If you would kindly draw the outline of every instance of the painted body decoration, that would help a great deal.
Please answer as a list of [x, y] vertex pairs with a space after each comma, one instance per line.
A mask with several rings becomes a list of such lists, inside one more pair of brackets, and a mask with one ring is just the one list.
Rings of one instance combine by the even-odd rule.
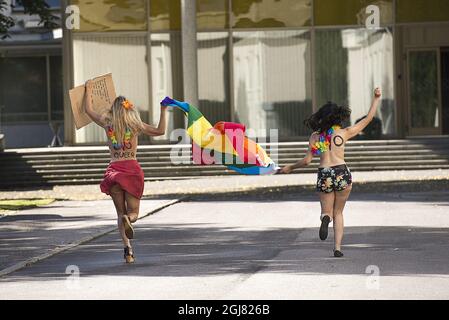
[[118, 143], [117, 138], [116, 140], [115, 132], [112, 127], [113, 126], [108, 126], [107, 129], [107, 134], [110, 140], [112, 148], [116, 151], [112, 154], [115, 159], [125, 158], [126, 159], [131, 158], [135, 158], [135, 151], [130, 149], [133, 149], [132, 138], [132, 134], [130, 129], [128, 127], [126, 130], [122, 144]]
[[336, 135], [333, 139], [334, 144], [338, 147], [342, 146], [344, 144], [344, 140], [340, 135]]
[[[322, 154], [323, 152], [327, 152], [331, 147], [331, 140], [332, 136], [335, 131], [336, 130], [340, 128], [340, 126], [334, 126], [325, 132], [324, 132], [319, 135], [319, 139], [312, 147], [312, 151], [313, 155], [318, 156]], [[340, 146], [344, 143], [342, 141], [340, 145], [335, 143], [337, 137], [338, 137], [343, 141], [342, 137], [338, 135], [334, 137], [334, 143], [336, 146]]]

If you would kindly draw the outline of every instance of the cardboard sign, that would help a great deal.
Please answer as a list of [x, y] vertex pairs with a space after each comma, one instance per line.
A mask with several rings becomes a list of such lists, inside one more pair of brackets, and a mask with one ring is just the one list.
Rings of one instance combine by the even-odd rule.
[[[112, 75], [111, 73], [92, 79], [93, 88], [92, 89], [93, 108], [98, 114], [103, 114], [108, 111], [111, 107], [116, 95], [114, 84], [112, 79]], [[79, 129], [92, 122], [92, 121], [85, 111], [85, 86], [82, 85], [69, 90], [69, 93], [74, 120], [76, 128]]]

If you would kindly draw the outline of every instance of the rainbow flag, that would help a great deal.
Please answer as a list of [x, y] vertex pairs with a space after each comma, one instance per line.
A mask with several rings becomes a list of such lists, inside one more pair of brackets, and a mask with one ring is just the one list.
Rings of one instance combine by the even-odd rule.
[[186, 131], [192, 140], [193, 163], [198, 164], [222, 164], [235, 171], [241, 174], [252, 175], [258, 175], [273, 174], [277, 172], [279, 168], [270, 158], [262, 147], [258, 144], [245, 136], [245, 126], [241, 124], [228, 122], [218, 122], [213, 127], [198, 109], [188, 103], [179, 101], [166, 97], [160, 105], [174, 107], [180, 109], [184, 112], [188, 120]]

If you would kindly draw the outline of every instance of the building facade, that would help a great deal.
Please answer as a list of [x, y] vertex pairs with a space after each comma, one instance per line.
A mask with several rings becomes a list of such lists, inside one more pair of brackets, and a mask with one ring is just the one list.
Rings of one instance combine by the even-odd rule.
[[[12, 17], [16, 24], [9, 32], [10, 37], [0, 40], [0, 132], [6, 135], [6, 148], [37, 147], [50, 145], [56, 133], [63, 140], [64, 120], [62, 57], [62, 29], [47, 30], [41, 26], [39, 17], [29, 15], [24, 13], [24, 8], [17, 4], [15, 0], [7, 0], [5, 8], [8, 10], [1, 13]], [[47, 2], [53, 15], [60, 16], [61, 5], [59, 0], [49, 0]]]
[[[449, 1], [445, 0], [125, 0], [61, 0], [62, 11], [70, 4], [79, 7], [80, 29], [64, 29], [62, 49], [64, 108], [64, 140], [67, 145], [100, 144], [107, 139], [101, 129], [92, 124], [75, 131], [67, 91], [95, 76], [112, 72], [117, 92], [130, 98], [139, 109], [144, 120], [154, 124], [159, 116], [159, 102], [165, 95], [197, 102], [199, 108], [211, 122], [222, 120], [241, 122], [261, 136], [266, 136], [271, 128], [279, 130], [279, 141], [304, 140], [310, 133], [303, 125], [304, 119], [329, 100], [352, 107], [351, 124], [367, 114], [375, 85], [383, 88], [383, 99], [377, 115], [381, 128], [377, 138], [383, 139], [443, 135], [449, 135]], [[173, 142], [170, 136], [171, 129], [184, 127], [183, 115], [170, 110], [168, 135], [142, 141], [146, 143], [162, 143]], [[378, 9], [379, 24], [374, 28], [369, 24], [376, 15], [373, 5]]]

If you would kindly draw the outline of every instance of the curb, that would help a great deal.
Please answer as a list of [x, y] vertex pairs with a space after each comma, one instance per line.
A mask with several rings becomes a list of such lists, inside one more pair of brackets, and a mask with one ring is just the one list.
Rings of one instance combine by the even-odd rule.
[[[308, 194], [315, 193], [315, 184], [304, 184], [302, 185], [287, 185], [241, 188], [237, 189], [205, 191], [205, 192], [178, 193], [154, 195], [148, 195], [141, 198], [144, 199], [155, 199], [169, 197], [182, 197], [187, 200], [199, 197], [204, 198], [229, 197], [233, 197], [243, 195], [247, 196], [258, 195], [263, 195], [279, 193], [289, 193]], [[353, 188], [353, 192], [370, 193], [374, 192], [379, 193], [402, 192], [414, 192], [439, 191], [442, 189], [449, 189], [449, 179], [442, 178], [431, 180], [414, 180], [392, 181], [376, 181], [354, 182]]]
[[[64, 246], [53, 249], [49, 252], [35, 257], [30, 258], [24, 261], [11, 266], [4, 269], [0, 270], [0, 278], [4, 276], [19, 270], [56, 255], [101, 237], [110, 233], [117, 230], [119, 227], [115, 226], [99, 232], [99, 233], [85, 237], [79, 240]], [[141, 216], [138, 220], [142, 219], [149, 216], [170, 206], [183, 201], [186, 197], [182, 197], [167, 202], [155, 208]]]

